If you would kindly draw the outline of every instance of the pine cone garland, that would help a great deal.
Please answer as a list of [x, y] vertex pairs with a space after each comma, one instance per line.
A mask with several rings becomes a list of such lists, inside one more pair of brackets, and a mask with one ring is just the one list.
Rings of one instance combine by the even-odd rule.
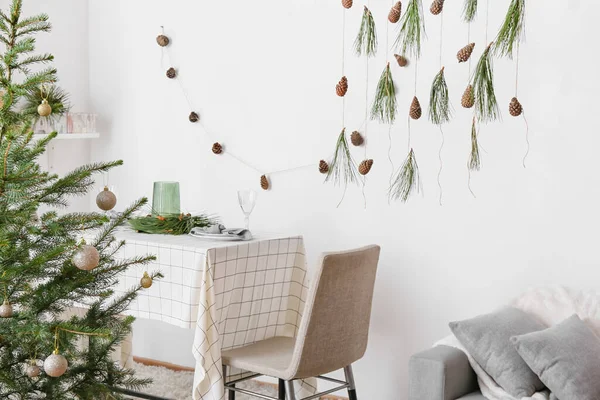
[[475, 46], [475, 43], [470, 43], [458, 51], [457, 56], [458, 62], [460, 63], [468, 61], [472, 54], [473, 50]]
[[361, 134], [357, 131], [354, 131], [351, 135], [351, 143], [355, 146], [360, 146], [364, 143], [364, 139]]
[[389, 13], [388, 16], [388, 20], [392, 23], [396, 23], [400, 20], [402, 4], [399, 0], [392, 8]]
[[361, 162], [359, 166], [359, 173], [362, 175], [367, 175], [370, 171], [372, 167], [373, 163], [373, 161], [372, 159], [368, 159]]
[[461, 105], [465, 108], [472, 108], [474, 105], [475, 100], [474, 97], [474, 93], [472, 85], [469, 84], [463, 94], [461, 100]]
[[523, 107], [519, 101], [516, 97], [513, 97], [509, 105], [509, 112], [512, 116], [517, 117], [521, 115], [523, 111]]
[[431, 3], [430, 12], [434, 15], [438, 15], [443, 11], [444, 1], [445, 0], [434, 0], [432, 4]]
[[422, 116], [422, 109], [419, 101], [417, 97], [415, 95], [412, 101], [409, 114], [412, 119], [417, 120]]
[[338, 96], [343, 97], [347, 93], [348, 89], [348, 81], [347, 79], [344, 75], [336, 86], [336, 92]]
[[342, 4], [344, 8], [349, 9], [353, 6], [353, 0], [342, 0]]
[[262, 175], [260, 179], [260, 184], [262, 189], [266, 191], [267, 190], [269, 190], [270, 186], [270, 184], [268, 178], [267, 179], [266, 175]]
[[170, 40], [167, 36], [163, 35], [158, 35], [160, 36], [157, 36], [156, 40], [159, 46], [164, 47], [168, 46], [170, 42]]
[[212, 148], [212, 152], [217, 155], [218, 155], [222, 154], [223, 150], [223, 148], [221, 144], [217, 142], [213, 144]]
[[404, 67], [408, 65], [408, 59], [402, 55], [394, 54], [395, 58], [396, 58], [397, 62], [400, 67]]
[[169, 79], [174, 79], [177, 75], [177, 74], [176, 70], [172, 67], [167, 70], [166, 75]]
[[329, 164], [324, 160], [320, 160], [319, 167], [319, 172], [323, 174], [327, 174], [329, 171]]
[[200, 118], [198, 114], [195, 112], [191, 112], [189, 116], [189, 121], [193, 123], [194, 123], [198, 122]]

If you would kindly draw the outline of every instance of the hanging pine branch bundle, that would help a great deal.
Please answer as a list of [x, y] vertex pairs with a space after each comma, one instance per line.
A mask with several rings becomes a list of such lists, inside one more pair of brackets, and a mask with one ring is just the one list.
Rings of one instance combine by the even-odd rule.
[[478, 1], [479, 0], [465, 0], [464, 6], [463, 9], [463, 17], [464, 21], [469, 23], [473, 21], [477, 13]]
[[405, 12], [401, 19], [400, 28], [394, 45], [399, 49], [399, 53], [403, 56], [411, 55], [415, 59], [419, 59], [421, 52], [421, 44], [422, 38], [425, 34], [425, 28], [423, 14], [422, 0], [410, 0], [408, 4]]
[[381, 76], [377, 88], [371, 111], [371, 119], [390, 124], [395, 121], [397, 110], [396, 96], [394, 84], [389, 63], [389, 61]]
[[480, 159], [480, 154], [476, 126], [476, 121], [474, 117], [473, 119], [471, 133], [471, 151], [468, 164], [468, 169], [471, 171], [479, 171], [481, 166]]
[[475, 104], [475, 114], [480, 122], [488, 122], [496, 120], [500, 118], [500, 111], [497, 103], [494, 86], [493, 77], [493, 71], [492, 56], [490, 50], [493, 43], [490, 43], [482, 55], [477, 64], [473, 77], [473, 85]]
[[419, 192], [421, 188], [421, 185], [418, 166], [416, 160], [413, 149], [411, 149], [407, 157], [390, 186], [388, 193], [390, 199], [396, 200], [400, 199], [402, 202], [406, 202], [410, 196], [415, 190]]
[[444, 68], [443, 66], [439, 73], [435, 77], [432, 84], [430, 93], [429, 114], [429, 118], [432, 123], [439, 125], [449, 121], [452, 115], [450, 102], [448, 88], [444, 75]]
[[512, 59], [513, 53], [521, 39], [523, 32], [525, 13], [525, 0], [512, 0], [510, 5], [504, 22], [499, 31], [495, 41], [494, 52], [499, 55], [503, 56], [507, 56]]
[[334, 157], [330, 164], [325, 181], [333, 181], [335, 185], [342, 184], [346, 186], [350, 183], [354, 183], [358, 182], [357, 168], [350, 151], [345, 135], [345, 127], [339, 135], [336, 145]]
[[365, 6], [360, 28], [358, 35], [354, 43], [355, 51], [358, 56], [365, 54], [369, 57], [375, 56], [377, 49], [377, 37], [376, 28], [373, 16], [370, 10]]

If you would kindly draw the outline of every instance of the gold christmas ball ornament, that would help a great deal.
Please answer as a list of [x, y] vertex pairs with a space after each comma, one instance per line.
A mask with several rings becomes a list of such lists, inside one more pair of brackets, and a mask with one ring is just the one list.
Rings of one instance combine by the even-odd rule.
[[89, 271], [95, 269], [99, 264], [100, 256], [98, 251], [95, 247], [88, 245], [83, 245], [77, 251], [73, 257], [72, 261], [75, 266], [80, 269], [85, 271]]
[[25, 367], [25, 373], [28, 377], [32, 378], [37, 377], [39, 376], [41, 371], [40, 367], [36, 365], [35, 361], [33, 361]]
[[160, 34], [162, 35], [157, 36], [156, 40], [159, 46], [164, 47], [168, 46], [170, 42], [170, 40], [167, 36]]
[[52, 355], [49, 356], [44, 362], [44, 370], [47, 375], [51, 377], [59, 377], [63, 375], [67, 371], [68, 367], [68, 362], [66, 358], [62, 355], [58, 353], [58, 350], [55, 350]]
[[113, 209], [116, 205], [117, 201], [116, 195], [111, 191], [110, 191], [108, 187], [104, 187], [104, 190], [99, 193], [96, 198], [96, 203], [99, 208], [104, 211], [109, 211]]
[[144, 272], [143, 276], [140, 281], [140, 285], [144, 288], [147, 289], [151, 287], [153, 283], [153, 279], [149, 275], [147, 272]]
[[3, 303], [0, 307], [0, 318], [11, 318], [13, 315], [13, 308], [9, 301], [5, 299]]
[[37, 109], [38, 113], [41, 117], [46, 117], [48, 116], [52, 113], [52, 109], [50, 105], [47, 100], [48, 99], [43, 99], [41, 103], [38, 107]]

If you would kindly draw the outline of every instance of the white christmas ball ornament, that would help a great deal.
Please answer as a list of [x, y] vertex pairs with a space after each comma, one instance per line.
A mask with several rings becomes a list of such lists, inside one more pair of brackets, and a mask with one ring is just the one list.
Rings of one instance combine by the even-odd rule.
[[26, 375], [31, 378], [38, 377], [41, 371], [39, 367], [40, 366], [38, 366], [34, 364], [30, 364], [26, 366], [25, 371]]
[[68, 367], [68, 362], [66, 358], [62, 355], [56, 351], [44, 361], [44, 370], [47, 375], [51, 377], [59, 377], [63, 375], [67, 371]]
[[98, 266], [100, 260], [100, 256], [98, 251], [95, 247], [88, 245], [84, 245], [74, 254], [72, 261], [74, 265], [78, 268], [82, 270], [88, 271], [92, 270]]

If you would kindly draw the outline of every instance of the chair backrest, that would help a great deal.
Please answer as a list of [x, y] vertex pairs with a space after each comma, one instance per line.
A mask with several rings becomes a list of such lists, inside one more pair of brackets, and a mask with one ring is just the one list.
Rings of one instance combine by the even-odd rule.
[[367, 344], [375, 279], [380, 250], [380, 246], [369, 246], [360, 249], [335, 253], [324, 253], [320, 268], [316, 273], [308, 294], [303, 318], [299, 330], [291, 366], [294, 378], [306, 378], [331, 372], [347, 366], [363, 357]]

